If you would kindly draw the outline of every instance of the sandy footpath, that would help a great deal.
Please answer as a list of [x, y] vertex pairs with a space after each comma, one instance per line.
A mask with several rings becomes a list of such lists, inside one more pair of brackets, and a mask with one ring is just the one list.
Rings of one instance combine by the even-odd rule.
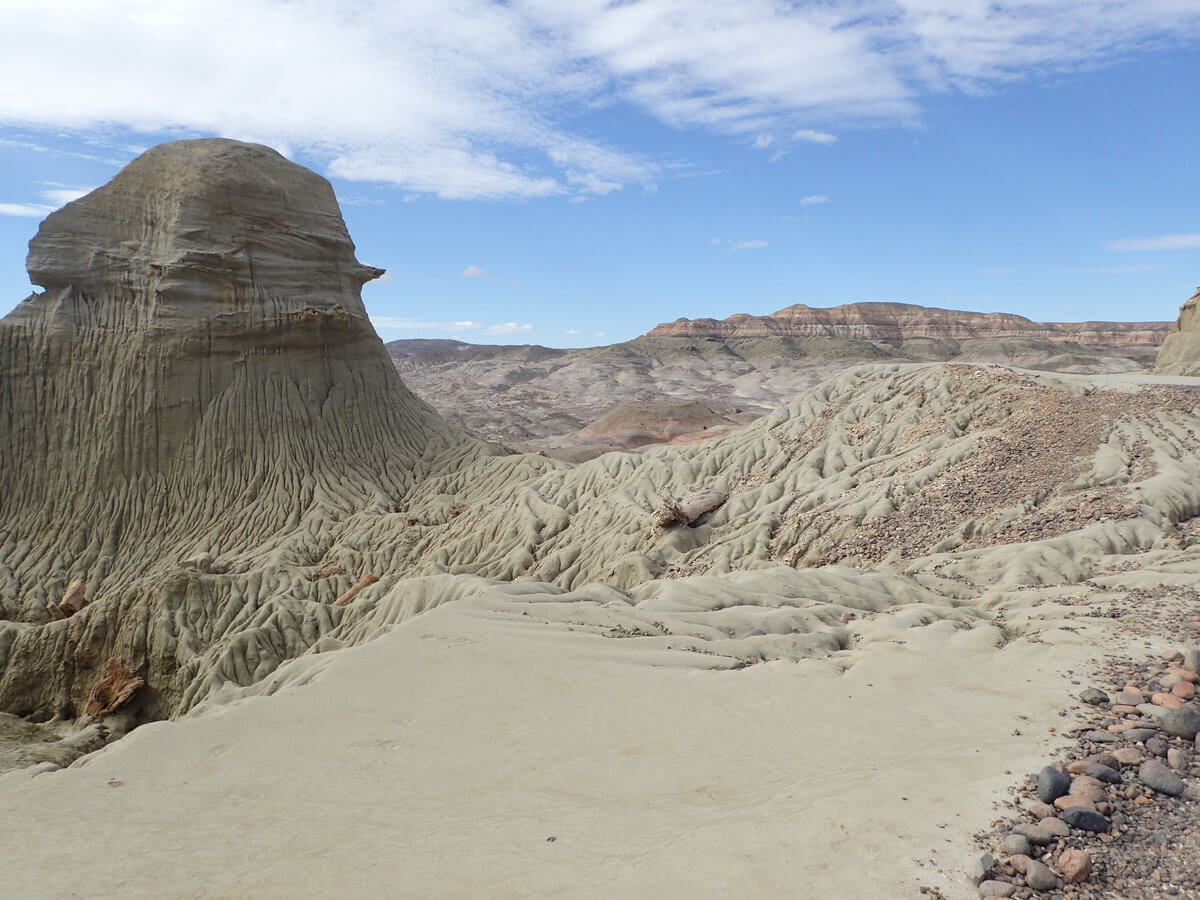
[[[178, 722], [150, 724], [68, 769], [32, 777], [27, 770], [0, 778], [1, 837], [8, 859], [5, 893], [25, 897], [565, 896], [712, 897], [740, 894], [803, 897], [915, 896], [918, 884], [940, 884], [949, 897], [969, 895], [961, 875], [969, 834], [989, 821], [992, 801], [1016, 773], [1041, 764], [1065, 699], [1061, 671], [1098, 653], [1105, 626], [1072, 621], [1077, 631], [1048, 629], [1035, 644], [1019, 638], [996, 651], [999, 630], [986, 624], [963, 630], [944, 620], [824, 661], [776, 661], [733, 671], [706, 671], [704, 655], [657, 649], [522, 617], [511, 602], [484, 597], [441, 606], [360, 647], [297, 659], [275, 678], [290, 683], [271, 696], [243, 698]], [[932, 854], [948, 878], [915, 865]]]

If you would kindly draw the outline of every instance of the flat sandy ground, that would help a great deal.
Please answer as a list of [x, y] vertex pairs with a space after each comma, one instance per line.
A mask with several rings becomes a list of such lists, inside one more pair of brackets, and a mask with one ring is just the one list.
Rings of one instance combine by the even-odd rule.
[[[6, 897], [725, 897], [729, 895], [863, 898], [915, 896], [918, 884], [939, 884], [952, 896], [969, 896], [961, 875], [970, 833], [990, 821], [992, 800], [1020, 773], [1042, 765], [1067, 700], [1062, 671], [1101, 652], [1109, 626], [1072, 619], [1073, 631], [1054, 627], [1055, 607], [1038, 607], [1040, 638], [1001, 643], [999, 630], [985, 623], [966, 630], [946, 621], [875, 636], [871, 643], [827, 661], [776, 661], [731, 671], [714, 671], [703, 654], [658, 649], [520, 616], [514, 606], [485, 596], [439, 607], [358, 648], [300, 658], [271, 678], [276, 694], [238, 698], [181, 721], [149, 725], [67, 769], [31, 777], [26, 770], [0, 778]], [[916, 866], [931, 855], [947, 874]]]

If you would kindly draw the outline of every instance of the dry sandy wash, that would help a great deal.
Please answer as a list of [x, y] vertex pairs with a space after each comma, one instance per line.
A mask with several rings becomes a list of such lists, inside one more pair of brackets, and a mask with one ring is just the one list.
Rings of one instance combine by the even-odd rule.
[[[1187, 523], [1200, 512], [1200, 378], [1060, 375], [957, 365], [877, 365], [850, 369], [804, 392], [769, 416], [711, 442], [605, 455], [577, 466], [493, 447], [453, 428], [406, 390], [365, 315], [359, 288], [380, 271], [358, 264], [329, 184], [265, 147], [206, 139], [151, 149], [104, 187], [50, 216], [30, 245], [30, 278], [43, 288], [0, 322], [0, 704], [0, 799], [7, 893], [21, 897], [464, 896], [895, 897], [935, 881], [949, 897], [974, 893], [962, 880], [963, 836], [985, 823], [1005, 773], [1038, 765], [1066, 699], [1064, 673], [1128, 642], [1120, 621], [1079, 613], [1087, 598], [1200, 577], [1200, 541]], [[700, 510], [691, 521], [657, 525], [662, 507]], [[945, 873], [917, 868], [932, 853]]]

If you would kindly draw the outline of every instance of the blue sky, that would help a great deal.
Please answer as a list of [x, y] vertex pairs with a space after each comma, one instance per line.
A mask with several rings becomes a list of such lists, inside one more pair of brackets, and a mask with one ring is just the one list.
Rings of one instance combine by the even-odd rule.
[[1200, 281], [1200, 0], [824, 0], [808, 3], [566, 0], [317, 3], [310, 0], [210, 0], [195, 3], [0, 0], [0, 32], [8, 36], [0, 70], [0, 301], [7, 310], [31, 291], [23, 269], [26, 244], [46, 211], [103, 182], [143, 148], [176, 137], [218, 135], [265, 142], [332, 179], [362, 260], [390, 271], [363, 293], [381, 335], [576, 346], [624, 340], [672, 318], [770, 312], [797, 301], [821, 307], [859, 300], [890, 300], [985, 311], [1004, 310], [1043, 320], [1170, 319]]

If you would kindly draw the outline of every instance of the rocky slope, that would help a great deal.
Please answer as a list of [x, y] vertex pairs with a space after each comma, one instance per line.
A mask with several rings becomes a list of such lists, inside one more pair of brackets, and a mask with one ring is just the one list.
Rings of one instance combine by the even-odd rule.
[[898, 304], [853, 304], [826, 310], [797, 306], [768, 317], [734, 316], [722, 322], [703, 318], [661, 325], [635, 340], [605, 347], [565, 350], [534, 346], [482, 346], [453, 341], [397, 340], [386, 345], [407, 384], [454, 422], [489, 440], [576, 456], [595, 444], [584, 430], [620, 403], [675, 405], [718, 402], [724, 410], [767, 411], [846, 367], [869, 362], [900, 361], [916, 362], [943, 361], [996, 363], [1057, 372], [1106, 373], [1142, 370], [1152, 364], [1168, 323], [1085, 323], [1079, 327], [1041, 325], [1013, 315], [964, 313]]
[[650, 337], [729, 338], [803, 337], [824, 336], [872, 341], [901, 342], [912, 340], [951, 340], [1019, 338], [1071, 342], [1086, 346], [1117, 347], [1159, 345], [1172, 326], [1167, 322], [1110, 322], [1042, 323], [1009, 313], [983, 313], [932, 308], [893, 302], [858, 302], [827, 308], [816, 308], [801, 304], [794, 304], [767, 316], [736, 314], [723, 320], [681, 318], [671, 323], [661, 324], [648, 333]]
[[[263, 146], [190, 140], [149, 150], [106, 186], [48, 218], [31, 246], [30, 273], [45, 288], [0, 322], [0, 712], [0, 769], [23, 767], [0, 781], [0, 841], [21, 864], [7, 873], [16, 895], [360, 894], [513, 893], [660, 896], [666, 883], [686, 894], [810, 890], [819, 896], [900, 896], [914, 887], [908, 859], [987, 819], [999, 768], [1026, 768], [1040, 752], [1029, 732], [1060, 724], [1061, 672], [1119, 640], [1116, 614], [1075, 615], [1105, 594], [1137, 603], [1130, 587], [1194, 585], [1200, 569], [1200, 380], [1023, 372], [987, 366], [911, 362], [845, 366], [750, 424], [709, 442], [607, 454], [579, 465], [498, 450], [456, 429], [408, 392], [364, 315], [358, 288], [377, 271], [358, 264], [328, 183]], [[826, 337], [771, 344], [649, 338], [585, 355], [619, 382], [635, 359], [644, 374], [767, 370], [783, 346], [821, 354]], [[647, 428], [634, 407], [608, 419], [611, 429]], [[130, 739], [94, 752], [111, 734], [167, 717]], [[666, 366], [675, 341], [696, 346]], [[176, 853], [201, 834], [203, 853]]]
[[1197, 292], [1182, 305], [1178, 322], [1164, 342], [1158, 356], [1154, 371], [1161, 374], [1195, 376], [1200, 374], [1200, 287]]

